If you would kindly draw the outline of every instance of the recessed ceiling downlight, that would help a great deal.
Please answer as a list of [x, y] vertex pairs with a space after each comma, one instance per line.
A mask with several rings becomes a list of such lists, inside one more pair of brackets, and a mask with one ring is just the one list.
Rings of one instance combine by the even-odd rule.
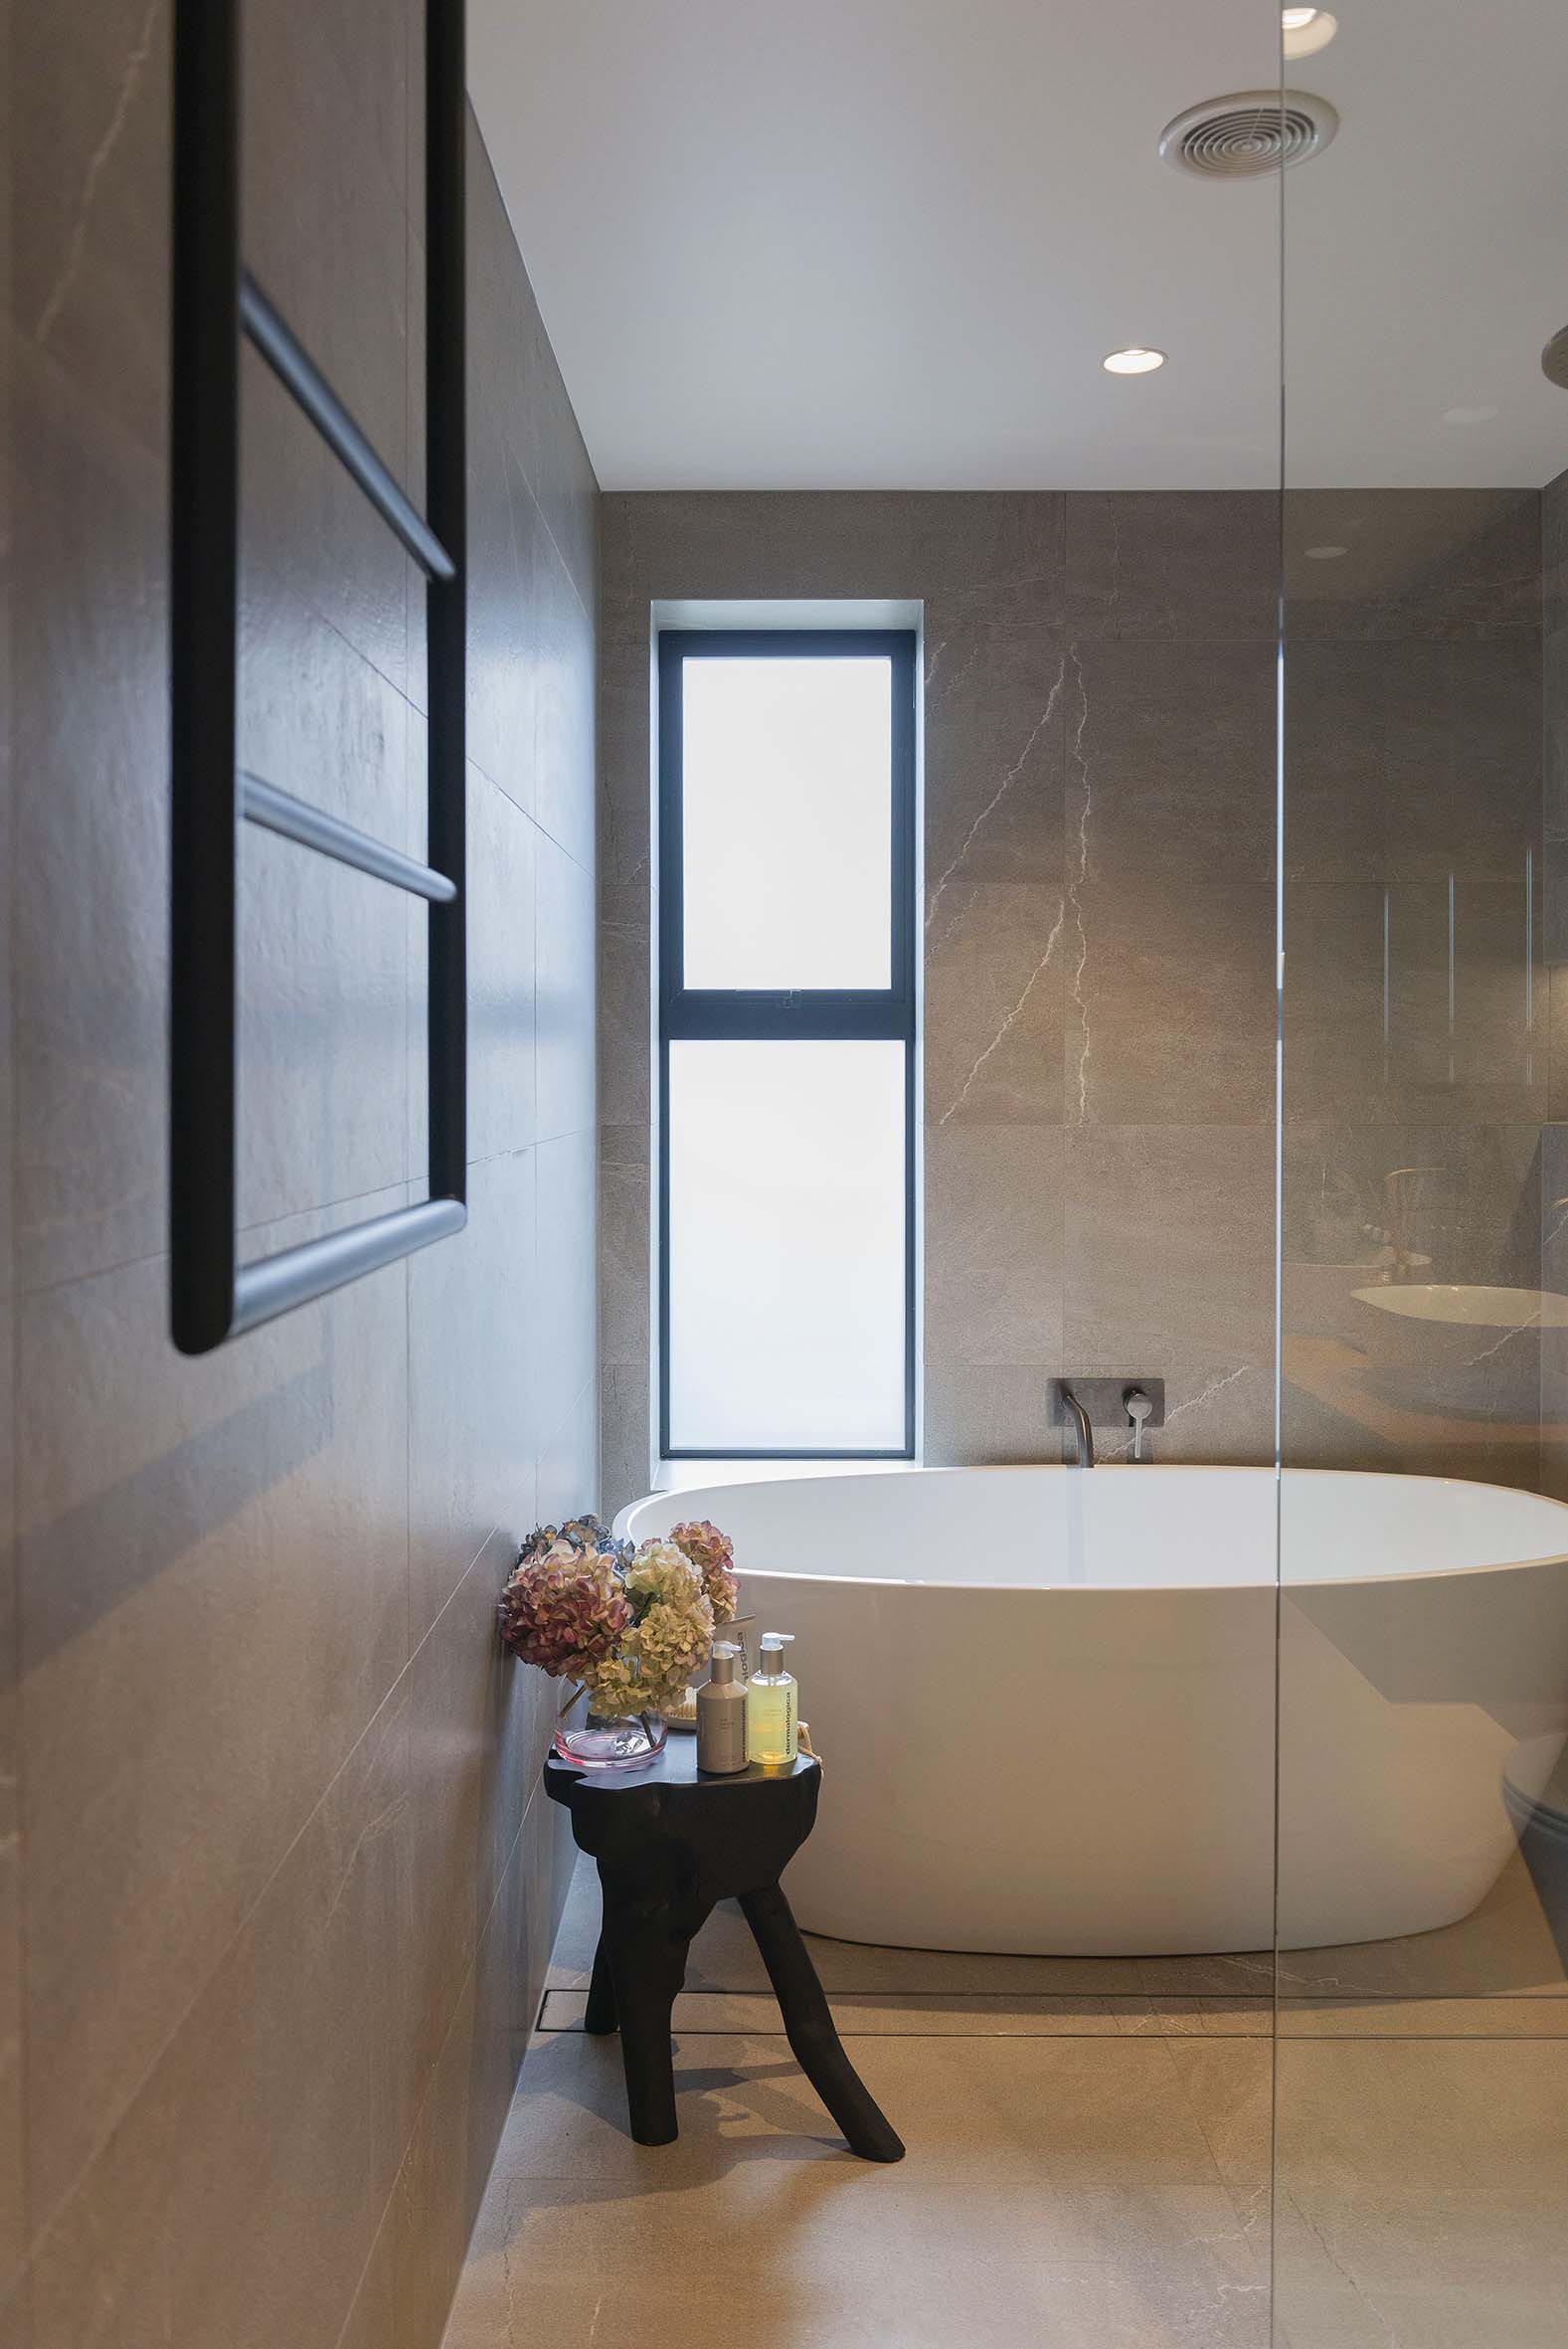
[[1568, 326], [1564, 326], [1546, 345], [1541, 356], [1542, 367], [1547, 379], [1560, 388], [1568, 390]]
[[1132, 346], [1107, 354], [1102, 363], [1105, 371], [1118, 375], [1139, 375], [1152, 372], [1165, 364], [1166, 354], [1160, 350], [1139, 346]]
[[1338, 31], [1337, 19], [1326, 10], [1308, 6], [1289, 6], [1282, 9], [1282, 32], [1284, 56], [1290, 61], [1316, 54], [1327, 47]]
[[1324, 98], [1303, 90], [1234, 91], [1189, 107], [1167, 124], [1159, 139], [1159, 154], [1173, 167], [1207, 179], [1237, 179], [1267, 175], [1309, 159], [1329, 144], [1340, 126], [1337, 112]]

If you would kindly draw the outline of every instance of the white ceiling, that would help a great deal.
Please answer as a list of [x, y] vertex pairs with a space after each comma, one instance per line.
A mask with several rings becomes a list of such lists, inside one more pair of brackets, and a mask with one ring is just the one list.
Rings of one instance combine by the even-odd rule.
[[[544, 316], [604, 487], [1267, 487], [1279, 482], [1280, 183], [1203, 184], [1157, 159], [1157, 133], [1175, 112], [1210, 95], [1278, 81], [1275, 0], [469, 0], [470, 88]], [[1303, 485], [1534, 484], [1568, 466], [1568, 397], [1541, 376], [1539, 350], [1568, 317], [1568, 10], [1565, 0], [1337, 0], [1338, 40], [1291, 74], [1341, 110], [1339, 139], [1286, 179], [1288, 481]], [[1136, 341], [1169, 351], [1158, 375], [1116, 380], [1099, 366], [1106, 350]], [[1496, 409], [1481, 423], [1444, 423], [1453, 407]]]

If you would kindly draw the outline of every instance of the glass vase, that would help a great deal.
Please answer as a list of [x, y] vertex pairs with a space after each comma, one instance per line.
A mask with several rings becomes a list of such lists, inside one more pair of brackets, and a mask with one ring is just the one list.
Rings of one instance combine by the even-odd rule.
[[559, 1723], [554, 1734], [554, 1750], [561, 1759], [580, 1768], [591, 1770], [633, 1770], [650, 1766], [662, 1751], [668, 1732], [663, 1715], [651, 1710], [636, 1716], [612, 1717], [590, 1713], [584, 1724], [573, 1728]]

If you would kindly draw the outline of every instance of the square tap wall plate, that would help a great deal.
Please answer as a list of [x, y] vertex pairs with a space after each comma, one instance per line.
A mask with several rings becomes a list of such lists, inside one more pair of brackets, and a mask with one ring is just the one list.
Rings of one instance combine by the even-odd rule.
[[1140, 1390], [1152, 1407], [1143, 1424], [1148, 1430], [1162, 1426], [1165, 1418], [1165, 1391], [1163, 1378], [1131, 1373], [1123, 1375], [1052, 1378], [1049, 1382], [1048, 1425], [1061, 1428], [1068, 1422], [1063, 1397], [1064, 1387], [1069, 1388], [1096, 1428], [1110, 1427], [1127, 1428], [1132, 1424], [1124, 1399], [1131, 1390]]

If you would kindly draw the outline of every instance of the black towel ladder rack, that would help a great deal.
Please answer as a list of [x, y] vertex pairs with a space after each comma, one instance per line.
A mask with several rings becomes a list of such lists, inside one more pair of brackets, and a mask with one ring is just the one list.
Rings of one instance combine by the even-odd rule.
[[[421, 515], [285, 320], [243, 264], [240, 215], [240, 0], [177, 0], [175, 22], [171, 427], [171, 875], [170, 1192], [171, 1330], [176, 1347], [193, 1355], [463, 1228], [466, 1218], [465, 675], [464, 40], [462, 0], [426, 0], [427, 515]], [[429, 1197], [418, 1203], [241, 1266], [237, 1261], [238, 862], [243, 822], [256, 823], [429, 903]], [[426, 576], [428, 664], [428, 864], [416, 860], [238, 766], [239, 474], [241, 335], [249, 340]]]

